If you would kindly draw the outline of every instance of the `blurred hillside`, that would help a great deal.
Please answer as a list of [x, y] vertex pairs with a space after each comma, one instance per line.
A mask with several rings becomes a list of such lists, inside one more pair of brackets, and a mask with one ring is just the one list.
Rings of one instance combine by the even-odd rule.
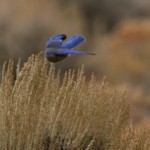
[[112, 1], [104, 0], [80, 0], [72, 1], [66, 0], [62, 1], [48, 0], [44, 0], [40, 2], [35, 0], [30, 1], [28, 0], [17, 0], [14, 2], [10, 0], [1, 0], [0, 5], [0, 49], [1, 53], [0, 62], [0, 72], [2, 67], [3, 62], [11, 58], [15, 59], [17, 62], [20, 57], [22, 62], [26, 61], [29, 56], [33, 53], [37, 53], [40, 51], [44, 51], [46, 39], [49, 37], [56, 34], [65, 33], [69, 36], [73, 34], [82, 34], [87, 37], [87, 41], [84, 45], [78, 49], [96, 53], [96, 56], [73, 56], [55, 65], [57, 68], [61, 68], [62, 71], [67, 70], [69, 68], [76, 68], [85, 63], [86, 72], [90, 74], [92, 71], [100, 79], [105, 76], [113, 83], [116, 81], [120, 83], [127, 83], [127, 88], [129, 92], [129, 100], [135, 104], [133, 106], [135, 111], [133, 116], [137, 121], [144, 119], [144, 116], [149, 119], [150, 113], [149, 109], [150, 105], [150, 96], [149, 92], [150, 86], [150, 70], [149, 72], [150, 58], [149, 52], [150, 44], [150, 1], [146, 0], [141, 1], [139, 0], [110, 0]]

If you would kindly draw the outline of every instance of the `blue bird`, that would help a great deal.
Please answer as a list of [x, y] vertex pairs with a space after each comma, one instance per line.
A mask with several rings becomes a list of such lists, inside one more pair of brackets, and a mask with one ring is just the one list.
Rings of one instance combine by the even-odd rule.
[[95, 55], [95, 54], [87, 52], [79, 51], [73, 49], [73, 48], [86, 41], [85, 37], [81, 35], [74, 35], [70, 37], [67, 41], [63, 43], [63, 41], [68, 37], [64, 34], [59, 34], [61, 35], [57, 35], [52, 37], [47, 40], [46, 45], [45, 53], [44, 54], [48, 61], [52, 62], [56, 62], [60, 61], [64, 59], [69, 55], [79, 55], [86, 54]]

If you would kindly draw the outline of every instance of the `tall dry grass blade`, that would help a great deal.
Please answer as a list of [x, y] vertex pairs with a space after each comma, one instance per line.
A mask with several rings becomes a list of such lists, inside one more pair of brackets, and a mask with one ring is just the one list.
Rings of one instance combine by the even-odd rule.
[[[50, 69], [47, 61], [43, 59], [41, 53], [37, 55], [32, 55], [21, 69], [18, 64], [16, 79], [14, 79], [14, 64], [12, 60], [7, 63], [4, 63], [3, 70], [2, 81], [0, 87], [0, 145], [0, 149], [6, 150], [7, 149], [24, 149], [33, 150], [42, 149], [44, 150], [53, 149], [108, 149], [113, 150], [118, 149], [122, 150], [125, 149], [148, 148], [149, 144], [149, 134], [148, 130], [137, 132], [136, 133], [129, 120], [130, 107], [126, 100], [126, 92], [118, 87], [109, 85], [104, 79], [100, 82], [98, 82], [93, 74], [89, 82], [84, 72], [84, 65], [76, 71], [71, 69], [66, 72], [63, 77], [60, 77], [60, 73], [56, 71], [54, 64], [50, 64]], [[63, 82], [61, 82], [61, 78], [63, 78]]]

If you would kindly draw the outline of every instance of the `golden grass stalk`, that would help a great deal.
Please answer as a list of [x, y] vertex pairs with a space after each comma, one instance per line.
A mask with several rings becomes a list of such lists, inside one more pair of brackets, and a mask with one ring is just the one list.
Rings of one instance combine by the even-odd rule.
[[[19, 63], [17, 66], [16, 73], [16, 77], [14, 77], [14, 64], [12, 60], [7, 63], [4, 63], [2, 77], [2, 81], [0, 87], [0, 149], [6, 150], [21, 150], [25, 149], [30, 150], [38, 150], [76, 149], [86, 150], [101, 149], [120, 150], [125, 149], [129, 149], [138, 147], [147, 148], [149, 133], [139, 135], [131, 125], [129, 118], [130, 108], [126, 100], [126, 94], [124, 89], [120, 89], [116, 86], [111, 86], [104, 80], [97, 82], [93, 74], [88, 82], [84, 73], [84, 67], [82, 66], [77, 72], [73, 70], [66, 71], [65, 75], [60, 78], [60, 73], [55, 71], [55, 65], [51, 64], [49, 69], [47, 61], [42, 59], [40, 54], [35, 56], [33, 54], [24, 65], [21, 69]], [[140, 147], [137, 141], [141, 141]], [[61, 82], [61, 78], [64, 80]]]

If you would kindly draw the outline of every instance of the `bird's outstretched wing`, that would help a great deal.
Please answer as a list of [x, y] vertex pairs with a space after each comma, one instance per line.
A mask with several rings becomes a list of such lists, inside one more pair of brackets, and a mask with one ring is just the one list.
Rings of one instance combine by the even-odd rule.
[[68, 37], [64, 34], [59, 34], [61, 35], [57, 35], [52, 37], [47, 40], [46, 44], [46, 48], [53, 47], [61, 47], [62, 45], [63, 40], [64, 40]]
[[61, 47], [62, 45], [62, 40], [56, 40], [48, 39], [47, 43], [46, 44], [46, 48], [53, 47]]
[[66, 42], [62, 44], [62, 47], [65, 48], [71, 49], [82, 43], [86, 41], [86, 38], [84, 36], [78, 35], [74, 35], [70, 37]]
[[93, 53], [80, 51], [78, 50], [68, 49], [62, 49], [57, 51], [56, 50], [57, 55], [67, 55], [71, 54], [80, 55], [85, 54], [96, 55]]

